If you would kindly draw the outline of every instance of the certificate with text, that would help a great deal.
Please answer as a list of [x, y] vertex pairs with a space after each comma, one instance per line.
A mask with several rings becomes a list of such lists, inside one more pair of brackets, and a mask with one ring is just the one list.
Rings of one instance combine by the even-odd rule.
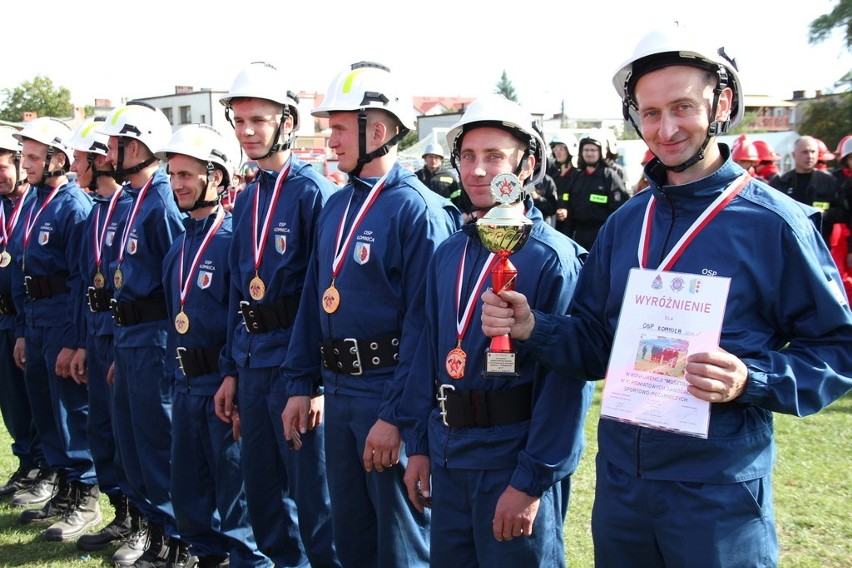
[[683, 376], [689, 354], [717, 351], [730, 283], [729, 278], [633, 268], [630, 272], [606, 376], [602, 400], [601, 416], [650, 428], [672, 431], [681, 434], [704, 438], [708, 435], [710, 403], [696, 398], [687, 392], [688, 384]]

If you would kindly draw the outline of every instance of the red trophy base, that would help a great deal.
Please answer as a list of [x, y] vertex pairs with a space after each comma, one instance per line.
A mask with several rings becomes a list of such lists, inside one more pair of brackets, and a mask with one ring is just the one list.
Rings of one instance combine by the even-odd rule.
[[[516, 355], [511, 338], [507, 335], [493, 337], [485, 355], [485, 368], [482, 375], [489, 378], [509, 378], [518, 376]], [[508, 252], [498, 252], [500, 258], [491, 272], [492, 288], [495, 293], [514, 289], [517, 275], [517, 270], [508, 259]]]

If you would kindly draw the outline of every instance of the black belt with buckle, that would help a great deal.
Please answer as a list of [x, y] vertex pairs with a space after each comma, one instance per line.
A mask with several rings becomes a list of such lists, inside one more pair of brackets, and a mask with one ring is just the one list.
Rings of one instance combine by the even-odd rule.
[[66, 282], [70, 274], [66, 271], [62, 271], [49, 276], [32, 276], [28, 275], [24, 277], [24, 283], [27, 295], [30, 300], [37, 300], [49, 298], [69, 291]]
[[325, 368], [335, 372], [353, 375], [360, 375], [365, 371], [396, 365], [399, 357], [399, 333], [393, 333], [370, 339], [363, 339], [347, 338], [340, 341], [327, 340], [320, 343], [320, 347], [323, 364]]
[[166, 309], [165, 299], [163, 295], [159, 295], [134, 301], [117, 301], [114, 297], [110, 302], [113, 317], [116, 325], [121, 326], [128, 326], [142, 323], [167, 319], [168, 315]]
[[481, 390], [457, 390], [450, 384], [443, 384], [439, 386], [437, 398], [442, 419], [445, 425], [452, 428], [487, 427], [517, 423], [530, 419], [532, 415], [532, 382], [521, 386], [509, 389], [489, 391]]
[[240, 310], [246, 330], [250, 333], [262, 333], [291, 326], [295, 320], [296, 315], [300, 300], [300, 295], [296, 294], [280, 298], [274, 302], [254, 304], [244, 301], [240, 301]]
[[88, 306], [91, 312], [95, 313], [109, 311], [111, 308], [111, 303], [112, 295], [111, 291], [106, 288], [96, 288], [89, 285], [87, 292]]
[[17, 313], [13, 300], [11, 295], [0, 295], [0, 314], [5, 315], [16, 315]]
[[181, 370], [186, 377], [190, 378], [219, 372], [219, 356], [224, 345], [204, 348], [194, 348], [190, 349], [182, 347], [177, 347], [177, 359]]

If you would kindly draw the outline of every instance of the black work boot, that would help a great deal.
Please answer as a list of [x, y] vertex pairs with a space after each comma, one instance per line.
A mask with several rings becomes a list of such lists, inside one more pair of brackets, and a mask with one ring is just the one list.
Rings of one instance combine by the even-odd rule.
[[114, 543], [121, 542], [125, 540], [132, 532], [132, 526], [128, 498], [119, 492], [118, 494], [110, 494], [108, 497], [115, 511], [115, 516], [111, 522], [99, 531], [94, 533], [81, 535], [77, 540], [77, 546], [80, 550], [89, 551], [93, 551], [100, 550]]
[[189, 554], [189, 547], [187, 543], [179, 539], [171, 538], [170, 542], [168, 558], [165, 568], [192, 568], [196, 567], [198, 558]]
[[67, 471], [61, 470], [58, 474], [58, 479], [57, 490], [53, 497], [45, 503], [43, 507], [39, 509], [30, 509], [23, 511], [19, 517], [19, 520], [22, 524], [55, 522], [61, 519], [72, 500], [72, 488], [70, 483], [67, 479]]
[[46, 469], [39, 469], [37, 474], [31, 485], [16, 492], [11, 499], [11, 504], [15, 506], [24, 507], [28, 507], [45, 503], [53, 497], [57, 488], [57, 473]]
[[0, 496], [9, 496], [19, 491], [29, 488], [35, 481], [39, 470], [28, 466], [20, 465], [16, 471], [11, 475], [9, 479], [4, 485], [0, 486]]
[[131, 527], [130, 533], [127, 537], [123, 545], [112, 555], [111, 560], [114, 565], [120, 567], [130, 567], [141, 557], [144, 552], [148, 542], [148, 524], [137, 507], [133, 503], [128, 503]]
[[148, 525], [148, 538], [146, 547], [144, 552], [133, 565], [134, 568], [165, 568], [169, 560], [170, 544], [170, 538], [164, 532], [164, 526], [150, 522]]
[[229, 568], [229, 557], [225, 556], [219, 556], [211, 555], [209, 556], [199, 556], [196, 568]]
[[71, 500], [63, 515], [61, 520], [50, 526], [44, 533], [45, 539], [49, 541], [67, 541], [75, 539], [87, 530], [99, 524], [102, 519], [98, 501], [100, 495], [98, 485], [87, 485], [76, 481], [71, 483]]

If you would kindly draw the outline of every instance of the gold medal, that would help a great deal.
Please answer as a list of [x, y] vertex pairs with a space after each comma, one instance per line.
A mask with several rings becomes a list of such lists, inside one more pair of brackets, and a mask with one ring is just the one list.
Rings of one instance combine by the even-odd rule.
[[4, 250], [0, 255], [0, 268], [4, 268], [8, 266], [11, 262], [11, 256], [8, 252]]
[[454, 379], [460, 379], [464, 376], [466, 357], [466, 353], [460, 348], [460, 341], [456, 348], [452, 349], [448, 354], [445, 361], [446, 369], [449, 376]]
[[188, 332], [190, 324], [189, 319], [186, 313], [185, 313], [182, 308], [175, 318], [174, 322], [177, 332], [181, 334], [185, 334]]
[[265, 285], [261, 278], [257, 275], [249, 282], [249, 293], [252, 299], [256, 301], [262, 300], [265, 294]]
[[96, 271], [93, 278], [93, 284], [96, 289], [104, 288], [105, 283], [105, 279], [103, 275], [100, 271]]
[[333, 283], [324, 291], [322, 298], [322, 305], [325, 312], [329, 314], [333, 313], [338, 309], [340, 302], [340, 295]]
[[117, 289], [121, 288], [123, 284], [123, 274], [120, 268], [119, 268], [115, 271], [113, 280], [114, 282], [114, 287]]

